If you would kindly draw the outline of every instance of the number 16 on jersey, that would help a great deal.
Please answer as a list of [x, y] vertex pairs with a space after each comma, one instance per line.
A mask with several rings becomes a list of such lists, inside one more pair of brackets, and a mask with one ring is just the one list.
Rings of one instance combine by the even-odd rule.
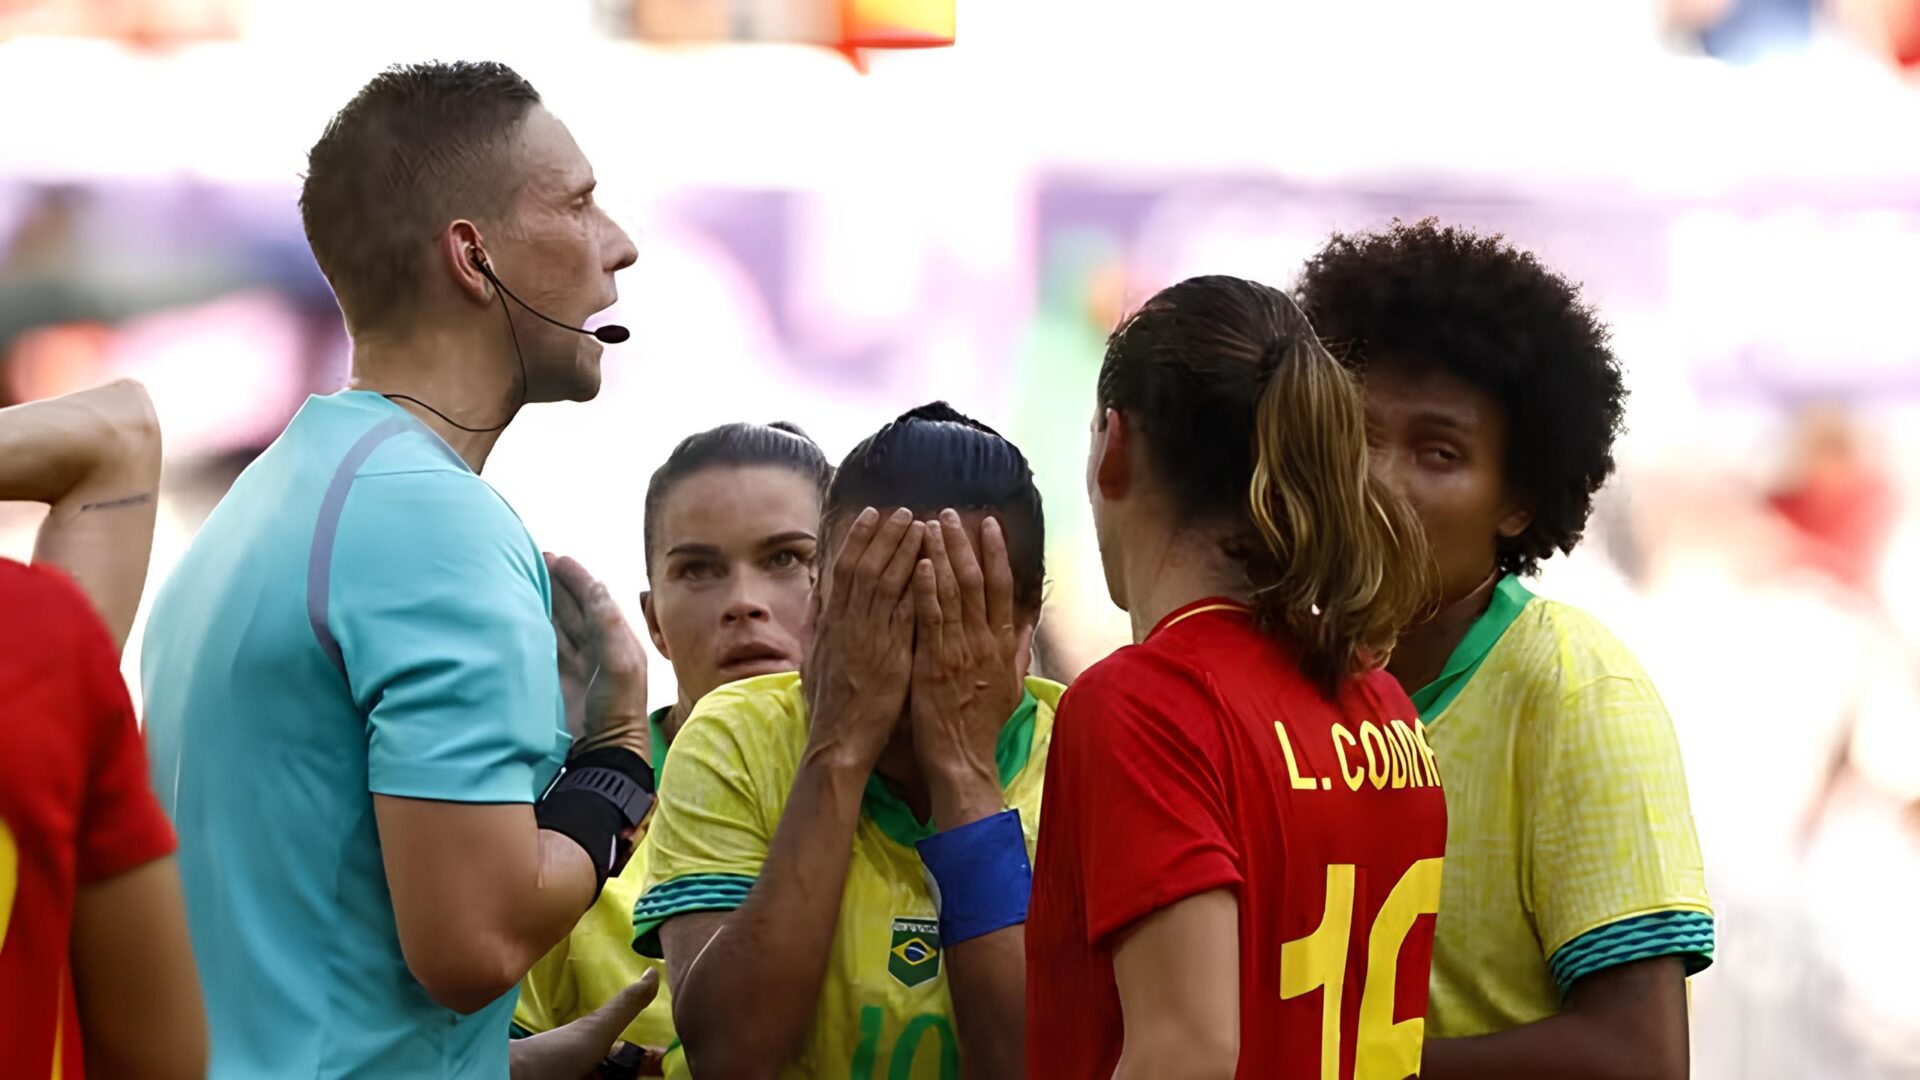
[[[1399, 953], [1419, 916], [1437, 913], [1443, 860], [1435, 856], [1414, 862], [1393, 888], [1365, 933], [1366, 940], [1355, 1042], [1353, 1080], [1399, 1080], [1418, 1075], [1425, 1027], [1422, 1016], [1394, 1022]], [[1322, 991], [1321, 1039], [1319, 1080], [1339, 1080], [1343, 1038], [1342, 1019], [1350, 952], [1353, 945], [1356, 866], [1352, 864], [1327, 865], [1324, 915], [1314, 932], [1282, 945], [1280, 994], [1283, 1000]]]

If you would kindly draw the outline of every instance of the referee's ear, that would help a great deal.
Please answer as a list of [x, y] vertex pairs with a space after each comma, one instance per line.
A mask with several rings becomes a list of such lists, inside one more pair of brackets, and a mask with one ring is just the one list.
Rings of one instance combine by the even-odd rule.
[[672, 658], [656, 614], [650, 590], [643, 590], [639, 596], [640, 605], [650, 640], [662, 658], [670, 662]]

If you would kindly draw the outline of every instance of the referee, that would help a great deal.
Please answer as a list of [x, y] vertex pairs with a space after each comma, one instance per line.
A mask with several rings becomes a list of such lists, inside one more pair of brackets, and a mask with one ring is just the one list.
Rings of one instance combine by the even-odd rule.
[[[570, 330], [615, 300], [614, 274], [635, 259], [633, 243], [594, 203], [591, 165], [527, 81], [498, 63], [395, 67], [372, 79], [334, 119], [311, 152], [300, 203], [309, 243], [340, 304], [353, 345], [351, 390], [311, 398], [214, 511], [154, 604], [142, 657], [153, 779], [177, 828], [193, 945], [209, 1002], [214, 1080], [263, 1077], [505, 1080], [515, 983], [578, 919], [622, 860], [649, 801], [643, 653], [605, 591], [575, 563], [544, 556], [510, 507], [479, 474], [495, 441], [525, 402], [591, 399], [599, 387], [600, 342]], [[583, 708], [579, 742], [570, 734], [562, 682], [572, 680]]]

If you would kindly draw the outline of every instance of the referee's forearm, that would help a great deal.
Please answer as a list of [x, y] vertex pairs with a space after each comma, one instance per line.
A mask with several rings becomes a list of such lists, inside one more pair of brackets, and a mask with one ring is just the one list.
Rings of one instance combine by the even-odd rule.
[[528, 968], [570, 932], [593, 902], [598, 886], [593, 862], [575, 839], [555, 831], [537, 830], [539, 866], [536, 890], [528, 896], [522, 909], [523, 947], [531, 956], [524, 965]]
[[674, 989], [674, 1022], [695, 1076], [770, 1076], [792, 1055], [813, 1015], [831, 951], [865, 783], [871, 769], [804, 757], [760, 876], [742, 905], [733, 912]]

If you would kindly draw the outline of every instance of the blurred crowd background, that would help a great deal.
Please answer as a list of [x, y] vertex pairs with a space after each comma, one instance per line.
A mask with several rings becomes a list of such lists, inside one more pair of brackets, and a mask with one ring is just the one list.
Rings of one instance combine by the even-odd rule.
[[[640, 246], [610, 319], [634, 328], [632, 342], [608, 349], [599, 401], [529, 409], [503, 439], [487, 471], [546, 548], [579, 556], [638, 612], [645, 478], [682, 436], [725, 420], [796, 420], [836, 458], [885, 419], [938, 396], [1007, 430], [1032, 457], [1048, 504], [1051, 584], [1041, 663], [1066, 678], [1126, 639], [1126, 622], [1107, 602], [1081, 489], [1086, 432], [1104, 335], [1129, 304], [1192, 272], [1238, 273], [1285, 287], [1329, 232], [1427, 216], [1501, 232], [1578, 281], [1611, 324], [1633, 393], [1619, 468], [1580, 552], [1550, 561], [1539, 590], [1592, 608], [1636, 648], [1661, 684], [1680, 731], [1721, 928], [1718, 964], [1694, 984], [1696, 1077], [1876, 1078], [1920, 1075], [1920, 502], [1920, 2], [1916, 0], [960, 0], [960, 5], [897, 1], [782, 0], [0, 0], [0, 404], [134, 376], [151, 388], [168, 446], [151, 582], [159, 583], [230, 482], [310, 394], [341, 387], [349, 359], [336, 308], [304, 245], [295, 202], [305, 152], [332, 113], [381, 65], [419, 58], [500, 58], [532, 79], [596, 164], [602, 199]], [[859, 6], [928, 12], [949, 49], [861, 54], [823, 26]], [[31, 508], [0, 505], [0, 552], [24, 558], [37, 520]], [[675, 696], [665, 664], [652, 671], [656, 703]]]

